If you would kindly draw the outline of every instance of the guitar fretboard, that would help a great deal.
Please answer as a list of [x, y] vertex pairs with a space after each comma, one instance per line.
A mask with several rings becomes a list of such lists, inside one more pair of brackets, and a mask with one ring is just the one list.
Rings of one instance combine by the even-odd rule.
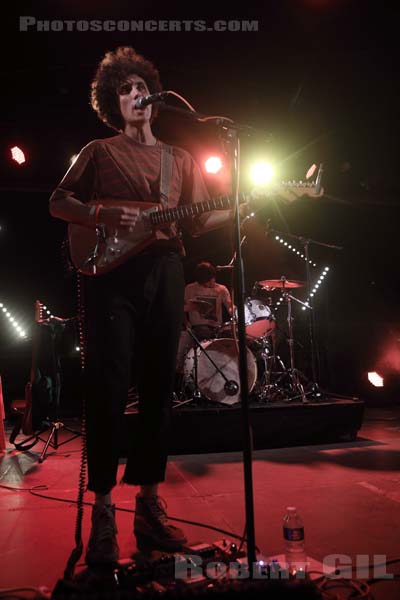
[[150, 218], [152, 225], [158, 225], [177, 221], [188, 217], [202, 214], [214, 210], [222, 210], [231, 208], [233, 203], [233, 199], [229, 197], [218, 197], [220, 198], [211, 199], [206, 201], [187, 204], [151, 213]]

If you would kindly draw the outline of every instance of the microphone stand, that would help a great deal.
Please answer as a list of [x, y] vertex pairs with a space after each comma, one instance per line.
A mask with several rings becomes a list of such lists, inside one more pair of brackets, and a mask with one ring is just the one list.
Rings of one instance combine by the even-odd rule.
[[253, 578], [253, 568], [256, 562], [255, 526], [254, 519], [254, 500], [252, 466], [253, 439], [249, 413], [249, 399], [245, 321], [244, 300], [245, 289], [244, 280], [244, 267], [242, 258], [239, 195], [240, 149], [240, 140], [237, 129], [230, 122], [227, 127], [221, 124], [221, 129], [230, 145], [232, 164], [232, 187], [234, 195], [235, 208], [234, 231], [234, 243], [236, 250], [234, 277], [235, 281], [235, 292], [238, 320], [239, 369], [241, 392], [243, 451], [243, 459], [245, 494], [246, 529], [247, 539], [247, 553], [249, 576]]
[[[311, 278], [309, 246], [312, 244], [336, 250], [343, 250], [342, 246], [327, 243], [285, 232], [273, 228], [269, 228], [268, 231], [297, 241], [303, 246], [306, 265], [306, 279], [308, 302], [308, 308], [313, 309], [311, 293]], [[315, 310], [309, 310], [308, 313], [308, 321], [310, 345], [311, 357], [311, 361], [312, 383], [311, 390], [314, 395], [320, 398], [321, 394], [320, 387], [318, 381], [320, 376], [319, 361], [319, 355], [316, 348], [315, 333]]]
[[234, 199], [234, 209], [235, 213], [233, 233], [236, 256], [234, 273], [235, 277], [235, 292], [238, 320], [239, 369], [242, 413], [243, 459], [245, 498], [247, 553], [249, 576], [251, 580], [254, 576], [253, 569], [256, 562], [256, 552], [254, 514], [254, 503], [252, 465], [253, 440], [249, 414], [249, 396], [247, 366], [247, 352], [245, 326], [244, 297], [245, 290], [244, 281], [244, 270], [241, 247], [241, 228], [239, 208], [240, 137], [238, 132], [243, 132], [246, 136], [257, 131], [253, 128], [248, 126], [235, 123], [230, 119], [223, 117], [207, 117], [197, 112], [185, 110], [163, 104], [163, 109], [203, 122], [213, 122], [219, 127], [219, 135], [225, 142], [230, 154], [232, 167], [232, 187]]

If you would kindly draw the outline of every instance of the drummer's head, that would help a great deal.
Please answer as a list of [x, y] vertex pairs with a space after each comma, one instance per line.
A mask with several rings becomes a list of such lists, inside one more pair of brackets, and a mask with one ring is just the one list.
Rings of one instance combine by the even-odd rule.
[[196, 266], [195, 275], [196, 279], [198, 283], [207, 287], [211, 287], [211, 286], [215, 285], [216, 279], [216, 270], [214, 266], [209, 262], [201, 262]]

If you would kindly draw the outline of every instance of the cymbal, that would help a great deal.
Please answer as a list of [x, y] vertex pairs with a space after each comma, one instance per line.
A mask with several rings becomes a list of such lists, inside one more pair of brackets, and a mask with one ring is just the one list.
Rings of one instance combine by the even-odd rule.
[[199, 300], [190, 300], [184, 304], [184, 312], [189, 312], [196, 311], [200, 313], [201, 314], [206, 314], [211, 311], [213, 307], [211, 303], [207, 301]]
[[297, 288], [304, 287], [305, 282], [301, 281], [281, 279], [273, 279], [269, 280], [265, 280], [257, 282], [261, 287], [267, 288], [279, 288], [292, 289]]

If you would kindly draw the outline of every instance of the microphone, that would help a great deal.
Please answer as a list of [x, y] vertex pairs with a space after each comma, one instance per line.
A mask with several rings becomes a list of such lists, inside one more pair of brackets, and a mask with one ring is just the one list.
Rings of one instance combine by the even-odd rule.
[[159, 92], [161, 93], [157, 93], [146, 96], [142, 96], [136, 100], [135, 107], [137, 109], [142, 109], [151, 104], [156, 103], [154, 102], [164, 101], [168, 95], [170, 93], [168, 92]]
[[323, 169], [323, 163], [320, 163], [316, 179], [315, 188], [315, 194], [318, 195], [320, 194], [321, 190], [322, 177]]
[[228, 270], [233, 269], [234, 267], [234, 265], [229, 265], [229, 264], [227, 265], [218, 265], [215, 267], [217, 271]]

